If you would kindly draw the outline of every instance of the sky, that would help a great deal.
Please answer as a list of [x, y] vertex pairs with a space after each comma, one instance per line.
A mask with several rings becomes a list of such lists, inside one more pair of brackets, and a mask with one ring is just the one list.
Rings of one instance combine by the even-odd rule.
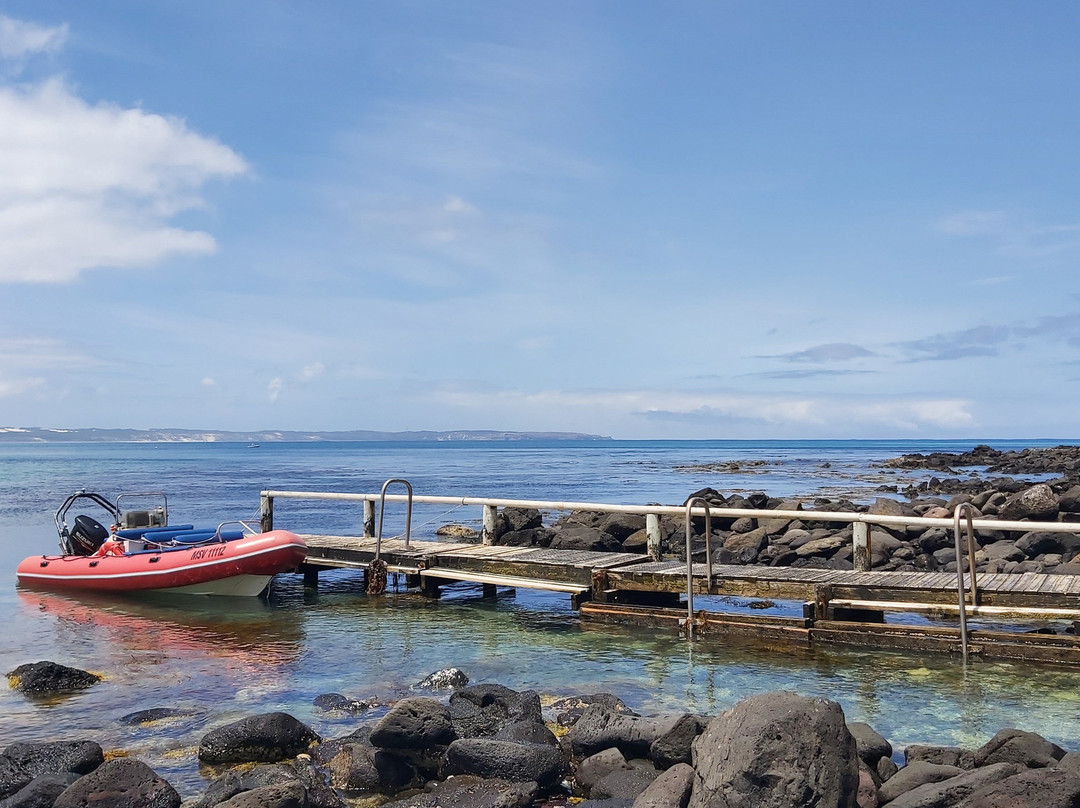
[[630, 439], [1079, 438], [1080, 413], [1080, 6], [1074, 2], [817, 2], [584, 0], [532, 2], [309, 0], [0, 0], [0, 427], [574, 431]]

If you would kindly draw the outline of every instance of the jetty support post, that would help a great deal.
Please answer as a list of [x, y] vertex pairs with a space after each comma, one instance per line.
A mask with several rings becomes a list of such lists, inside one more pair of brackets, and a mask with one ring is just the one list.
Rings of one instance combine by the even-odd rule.
[[375, 538], [375, 508], [374, 501], [366, 499], [363, 502], [363, 538]]
[[429, 576], [420, 576], [420, 591], [423, 596], [434, 599], [439, 599], [441, 595], [439, 580]]
[[865, 522], [853, 522], [853, 564], [854, 570], [863, 572], [871, 570], [871, 544], [870, 525]]
[[265, 493], [262, 493], [260, 499], [260, 530], [265, 533], [273, 530], [273, 497], [269, 496]]
[[662, 539], [660, 527], [661, 522], [659, 514], [649, 513], [646, 516], [647, 548], [648, 556], [654, 561], [658, 561], [662, 560], [662, 550], [661, 543]]
[[482, 519], [482, 545], [491, 545], [495, 543], [497, 506], [484, 504], [483, 506]]

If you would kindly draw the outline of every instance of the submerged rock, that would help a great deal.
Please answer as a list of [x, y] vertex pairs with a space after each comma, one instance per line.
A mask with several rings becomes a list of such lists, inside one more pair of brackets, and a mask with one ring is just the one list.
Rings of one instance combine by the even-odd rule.
[[329, 693], [316, 696], [312, 704], [324, 711], [331, 712], [337, 711], [357, 714], [372, 708], [376, 704], [371, 700], [359, 700], [351, 698], [339, 693]]
[[418, 690], [437, 690], [456, 689], [468, 685], [470, 679], [466, 673], [457, 668], [446, 668], [430, 674], [412, 687]]
[[31, 695], [48, 695], [69, 692], [88, 688], [102, 680], [101, 676], [78, 669], [69, 667], [50, 661], [23, 664], [7, 674], [9, 685], [12, 689]]
[[151, 708], [127, 714], [119, 718], [119, 723], [131, 726], [147, 725], [166, 720], [178, 718], [188, 718], [198, 714], [194, 711], [175, 708]]

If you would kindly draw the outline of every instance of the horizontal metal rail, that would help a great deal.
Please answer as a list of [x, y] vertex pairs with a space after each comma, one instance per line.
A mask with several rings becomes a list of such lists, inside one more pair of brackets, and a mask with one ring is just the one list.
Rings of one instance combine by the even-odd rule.
[[[566, 501], [551, 501], [472, 497], [430, 496], [418, 495], [411, 498], [416, 503], [463, 506], [534, 508], [538, 510], [583, 511], [645, 515], [683, 516], [687, 509], [682, 506], [652, 505], [627, 505]], [[935, 518], [811, 510], [736, 509], [709, 506], [709, 512], [713, 518], [722, 517], [794, 520], [859, 523], [884, 526], [914, 526], [952, 528], [954, 523], [953, 517]], [[1016, 532], [1042, 531], [1049, 532], [1080, 532], [1080, 522], [1039, 522], [1011, 521], [982, 518], [972, 520], [972, 526], [977, 530], [990, 530]], [[264, 499], [306, 499], [336, 501], [378, 502], [381, 494], [298, 491], [265, 490], [260, 493]], [[408, 495], [387, 495], [385, 499], [392, 502], [408, 502]], [[705, 508], [695, 507], [690, 510], [694, 516], [705, 516]]]
[[442, 579], [455, 580], [510, 587], [518, 587], [574, 594], [581, 594], [589, 591], [589, 587], [579, 584], [519, 576], [482, 573], [444, 568], [436, 567], [419, 570], [419, 576]]

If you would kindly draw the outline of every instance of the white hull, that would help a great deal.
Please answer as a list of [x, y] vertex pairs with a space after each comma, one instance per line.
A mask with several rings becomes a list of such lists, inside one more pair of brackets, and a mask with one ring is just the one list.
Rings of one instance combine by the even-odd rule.
[[172, 594], [211, 595], [252, 597], [259, 595], [268, 585], [273, 576], [267, 575], [235, 575], [228, 577], [187, 586], [157, 589], [153, 591]]

